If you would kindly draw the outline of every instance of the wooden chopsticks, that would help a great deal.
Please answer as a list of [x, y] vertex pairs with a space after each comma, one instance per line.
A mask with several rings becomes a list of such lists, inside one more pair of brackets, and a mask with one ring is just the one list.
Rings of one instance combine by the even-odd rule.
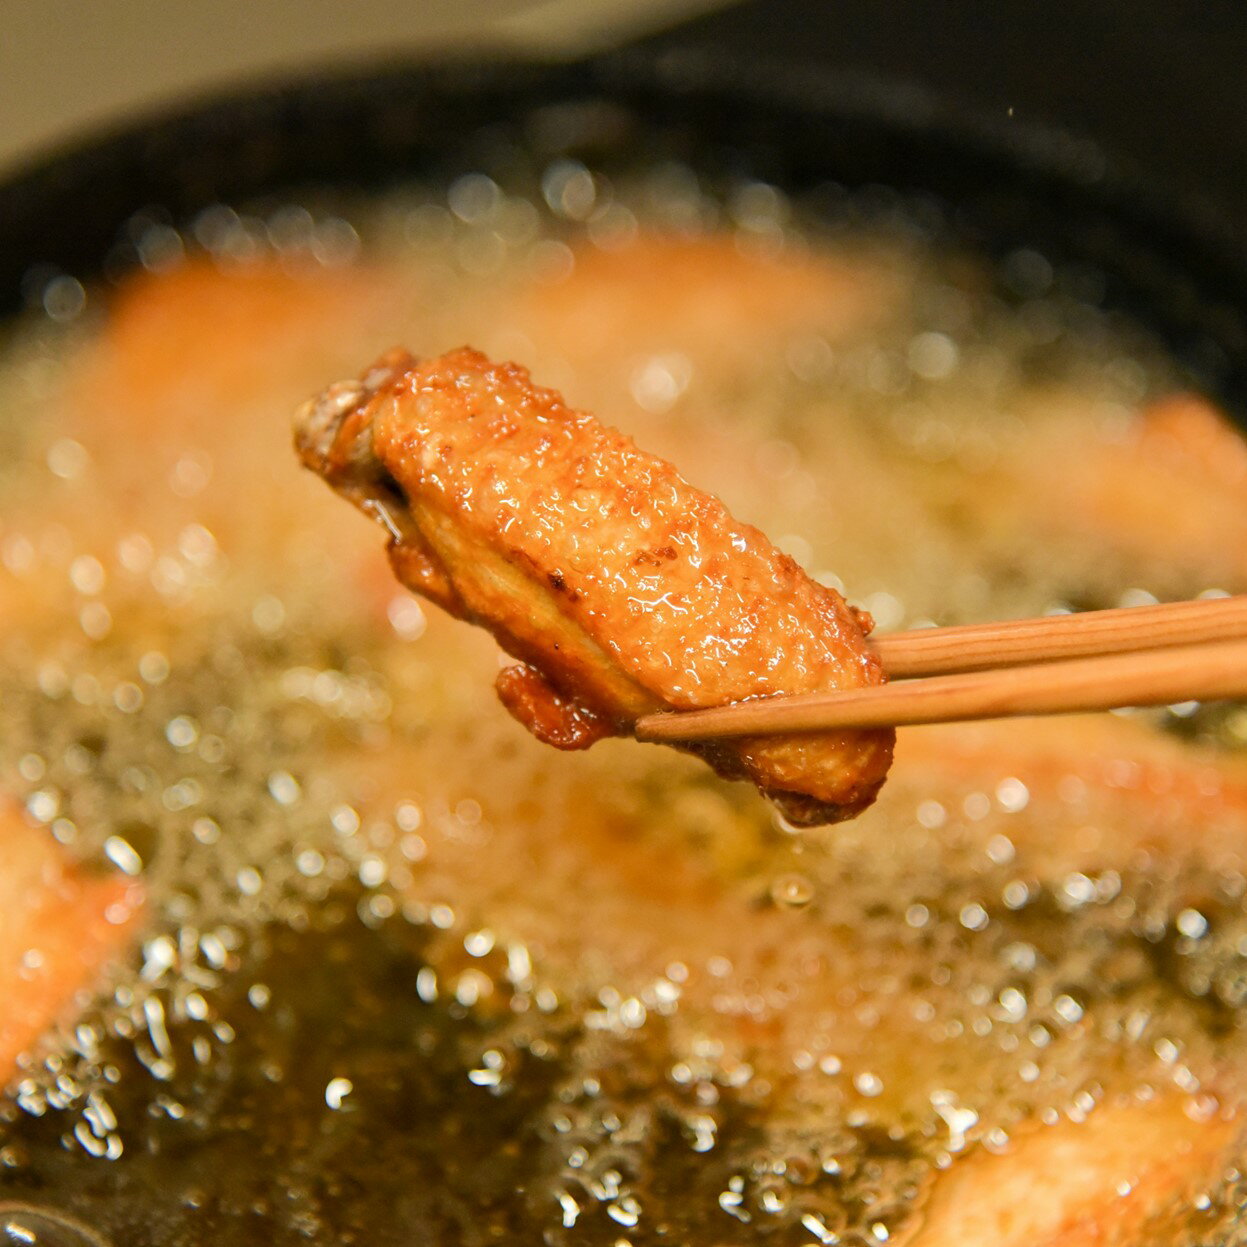
[[988, 623], [942, 628], [928, 628], [872, 638], [870, 644], [892, 679], [978, 670], [1214, 641], [1247, 638], [1247, 595], [1243, 595]]
[[890, 675], [913, 677], [880, 686], [834, 692], [764, 698], [700, 710], [651, 714], [637, 721], [636, 735], [647, 740], [685, 740], [1103, 710], [1123, 707], [1247, 697], [1247, 595], [963, 627], [921, 630], [879, 638], [874, 645]]

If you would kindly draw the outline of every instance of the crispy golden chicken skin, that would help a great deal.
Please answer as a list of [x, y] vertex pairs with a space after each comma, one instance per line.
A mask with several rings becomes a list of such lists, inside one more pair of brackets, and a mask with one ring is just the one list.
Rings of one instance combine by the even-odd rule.
[[[509, 711], [542, 740], [564, 749], [583, 748], [604, 736], [628, 733], [638, 716], [663, 708], [686, 709], [769, 695], [853, 687], [883, 682], [882, 670], [863, 642], [871, 623], [775, 549], [757, 529], [736, 522], [718, 499], [687, 484], [671, 465], [532, 382], [526, 370], [464, 348], [425, 363], [395, 351], [356, 382], [340, 383], [303, 407], [297, 417], [296, 440], [303, 462], [390, 530], [390, 558], [398, 579], [459, 617], [485, 626], [521, 664], [502, 671], [496, 689]], [[752, 779], [795, 824], [813, 824], [850, 818], [872, 802], [891, 762], [891, 731], [859, 731], [690, 745], [724, 777]]]

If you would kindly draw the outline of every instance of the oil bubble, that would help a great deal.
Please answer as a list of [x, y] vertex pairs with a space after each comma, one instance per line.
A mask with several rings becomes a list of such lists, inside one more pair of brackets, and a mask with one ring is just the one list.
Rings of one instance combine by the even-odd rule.
[[806, 876], [796, 873], [788, 873], [778, 877], [771, 883], [770, 896], [775, 904], [784, 908], [797, 909], [803, 908], [811, 902], [815, 894], [814, 886]]
[[0, 1244], [24, 1247], [108, 1247], [108, 1240], [80, 1221], [61, 1212], [26, 1204], [6, 1203], [0, 1205]]

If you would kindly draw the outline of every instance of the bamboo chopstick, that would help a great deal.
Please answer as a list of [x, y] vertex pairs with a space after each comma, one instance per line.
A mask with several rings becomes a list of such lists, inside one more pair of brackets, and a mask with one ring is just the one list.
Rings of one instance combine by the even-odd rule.
[[1247, 595], [1243, 595], [962, 626], [922, 629], [872, 638], [869, 643], [891, 678], [984, 670], [1029, 663], [1247, 637]]
[[650, 741], [699, 739], [912, 724], [1113, 709], [1117, 707], [1172, 704], [1184, 701], [1247, 697], [1247, 638], [1058, 661], [1038, 665], [942, 676], [837, 692], [765, 698], [701, 710], [651, 714], [637, 720], [636, 737]]

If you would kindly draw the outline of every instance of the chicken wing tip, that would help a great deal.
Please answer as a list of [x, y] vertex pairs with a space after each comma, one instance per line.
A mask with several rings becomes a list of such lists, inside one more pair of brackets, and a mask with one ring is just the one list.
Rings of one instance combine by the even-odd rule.
[[[341, 450], [338, 445], [339, 435], [348, 418], [382, 389], [415, 365], [417, 360], [403, 348], [394, 348], [381, 356], [362, 377], [333, 382], [319, 394], [300, 405], [294, 414], [293, 425], [295, 445], [302, 461], [307, 467], [321, 475], [331, 475], [334, 462]], [[370, 454], [370, 448], [352, 447], [353, 463], [358, 466], [360, 455]]]

